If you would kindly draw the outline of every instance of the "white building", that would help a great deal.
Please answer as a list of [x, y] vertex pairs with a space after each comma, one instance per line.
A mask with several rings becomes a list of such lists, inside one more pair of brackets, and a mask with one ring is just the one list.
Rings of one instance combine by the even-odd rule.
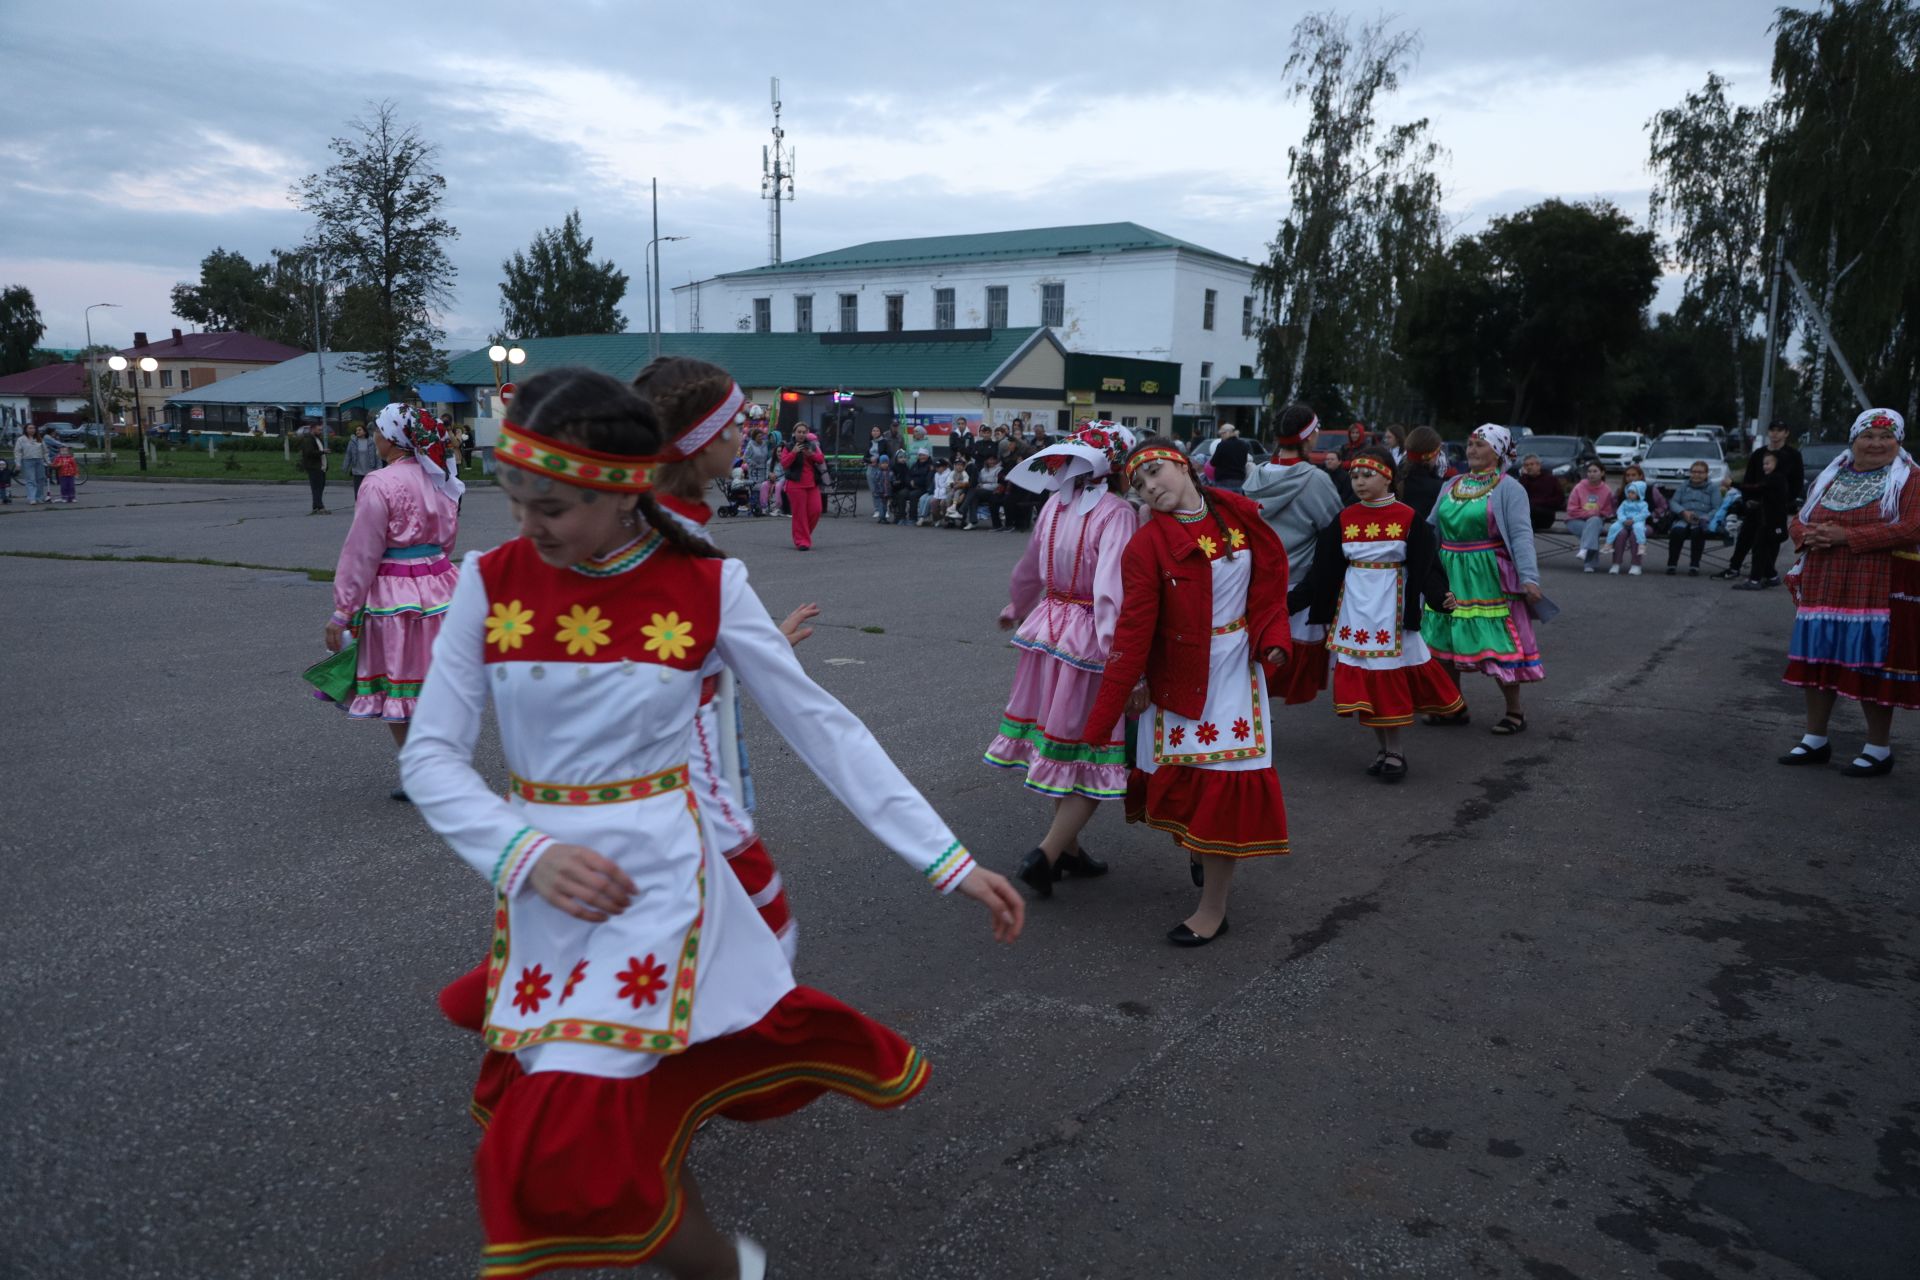
[[874, 242], [720, 276], [673, 288], [676, 328], [686, 332], [866, 332], [1051, 327], [1068, 350], [1176, 362], [1182, 367], [1175, 412], [1186, 417], [1209, 414], [1212, 387], [1224, 379], [1254, 374], [1257, 297], [1250, 263], [1124, 222]]

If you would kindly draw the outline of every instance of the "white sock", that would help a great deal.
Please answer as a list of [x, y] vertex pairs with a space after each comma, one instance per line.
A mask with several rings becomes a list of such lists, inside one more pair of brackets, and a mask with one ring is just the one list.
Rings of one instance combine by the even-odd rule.
[[1872, 744], [1867, 744], [1861, 750], [1860, 755], [1876, 761], [1881, 761], [1890, 757], [1891, 753], [1890, 746], [1880, 746]]
[[1827, 745], [1829, 739], [1825, 736], [1805, 733], [1800, 743], [1809, 750], [1817, 750]]

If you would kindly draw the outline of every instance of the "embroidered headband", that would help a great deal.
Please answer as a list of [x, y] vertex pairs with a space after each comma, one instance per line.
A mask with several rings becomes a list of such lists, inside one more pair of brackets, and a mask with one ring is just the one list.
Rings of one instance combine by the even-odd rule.
[[1392, 468], [1374, 457], [1358, 456], [1347, 461], [1344, 465], [1348, 472], [1367, 470], [1374, 472], [1391, 482], [1393, 478]]
[[742, 411], [746, 397], [737, 383], [730, 383], [728, 390], [719, 403], [703, 415], [674, 439], [668, 449], [678, 458], [688, 458], [699, 452], [728, 425], [745, 421], [746, 416]]
[[612, 454], [589, 450], [569, 442], [562, 442], [531, 431], [509, 420], [503, 423], [495, 459], [529, 472], [575, 486], [620, 493], [644, 493], [653, 489], [653, 474], [660, 460], [652, 456]]
[[1155, 447], [1144, 450], [1128, 460], [1126, 468], [1126, 481], [1130, 487], [1136, 472], [1147, 463], [1155, 461], [1175, 461], [1185, 468], [1191, 466], [1187, 457], [1176, 449], [1164, 447]]
[[1314, 416], [1298, 433], [1291, 435], [1279, 435], [1275, 437], [1276, 443], [1288, 445], [1297, 444], [1314, 434], [1319, 428], [1318, 416]]

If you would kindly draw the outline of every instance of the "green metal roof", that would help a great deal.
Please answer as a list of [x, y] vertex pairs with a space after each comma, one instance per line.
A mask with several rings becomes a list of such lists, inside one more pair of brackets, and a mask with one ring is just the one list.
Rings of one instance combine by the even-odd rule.
[[1011, 231], [877, 241], [723, 275], [717, 278], [730, 279], [788, 273], [1070, 256], [1152, 250], [1177, 249], [1244, 266], [1240, 260], [1129, 222], [1120, 222]]
[[[929, 333], [840, 335], [836, 334], [667, 333], [660, 335], [661, 354], [703, 359], [727, 369], [743, 387], [976, 390], [988, 386], [1003, 367], [1035, 341], [1058, 342], [1045, 328], [957, 332], [951, 339]], [[649, 337], [644, 333], [519, 340], [528, 360], [510, 369], [509, 378], [520, 382], [544, 370], [580, 364], [628, 381], [649, 361]], [[456, 386], [491, 386], [495, 371], [484, 348], [450, 361], [445, 381]]]
[[1221, 379], [1211, 391], [1211, 398], [1214, 402], [1237, 403], [1264, 403], [1266, 396], [1264, 379], [1256, 377], [1250, 378], [1236, 378]]

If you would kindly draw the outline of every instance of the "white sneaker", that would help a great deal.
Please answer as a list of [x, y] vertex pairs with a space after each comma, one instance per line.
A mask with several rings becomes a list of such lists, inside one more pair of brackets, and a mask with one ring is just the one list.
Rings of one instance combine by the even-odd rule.
[[1608, 571], [1610, 575], [1619, 575], [1621, 572], [1620, 565], [1614, 564]]
[[735, 1241], [739, 1280], [765, 1280], [767, 1272], [765, 1250], [755, 1242], [743, 1236], [736, 1236]]
[[1629, 576], [1642, 576], [1642, 566], [1635, 564], [1629, 571]]

